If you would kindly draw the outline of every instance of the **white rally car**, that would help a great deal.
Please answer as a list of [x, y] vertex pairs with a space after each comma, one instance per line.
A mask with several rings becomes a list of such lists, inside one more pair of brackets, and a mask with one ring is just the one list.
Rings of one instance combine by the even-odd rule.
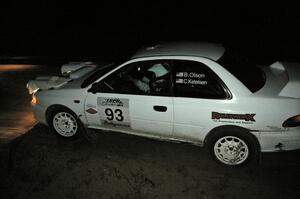
[[[90, 64], [78, 63], [70, 64], [70, 70], [61, 84], [54, 83], [61, 78], [45, 79], [47, 85], [40, 89], [39, 84], [44, 85], [42, 78], [29, 82], [28, 88], [33, 94], [32, 105], [37, 120], [50, 126], [58, 134], [65, 137], [72, 137], [79, 133], [82, 127], [120, 132], [165, 140], [190, 142], [201, 146], [205, 145], [215, 159], [227, 165], [235, 166], [242, 165], [257, 160], [260, 152], [267, 152], [300, 149], [300, 64], [293, 63], [276, 62], [269, 66], [263, 66], [257, 67], [235, 53], [228, 51], [221, 45], [208, 43], [195, 43], [182, 42], [180, 43], [167, 43], [141, 49], [128, 61], [120, 65], [113, 64], [95, 67]], [[81, 74], [73, 77], [76, 72]]]

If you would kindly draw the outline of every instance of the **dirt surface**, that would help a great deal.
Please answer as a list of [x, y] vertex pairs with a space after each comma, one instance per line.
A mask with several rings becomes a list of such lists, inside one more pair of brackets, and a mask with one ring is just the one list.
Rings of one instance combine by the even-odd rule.
[[59, 74], [59, 66], [46, 66], [42, 65], [20, 64], [0, 64], [0, 143], [9, 140], [13, 139], [25, 133], [36, 124], [36, 121], [31, 110], [31, 104], [30, 106], [31, 97], [27, 90], [26, 85], [29, 80], [33, 79], [37, 76], [51, 76], [55, 74]]
[[300, 194], [299, 168], [300, 164], [299, 156], [300, 151], [281, 153], [264, 154], [260, 164], [255, 167], [234, 169], [223, 167], [210, 160], [205, 150], [199, 147], [186, 144], [164, 142], [116, 133], [108, 132], [97, 132], [93, 144], [81, 137], [71, 140], [66, 140], [56, 136], [46, 126], [37, 125], [29, 132], [16, 139], [9, 144], [1, 145], [1, 198], [131, 198], [270, 198], [299, 198]]

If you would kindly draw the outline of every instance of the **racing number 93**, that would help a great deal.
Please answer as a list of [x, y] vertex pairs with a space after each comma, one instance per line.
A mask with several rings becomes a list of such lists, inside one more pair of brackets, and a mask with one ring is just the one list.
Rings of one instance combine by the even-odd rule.
[[106, 116], [107, 120], [111, 121], [115, 119], [116, 120], [120, 122], [122, 122], [124, 119], [123, 115], [122, 110], [118, 109], [115, 109], [114, 111], [110, 108], [106, 108], [105, 111]]
[[101, 124], [106, 125], [104, 124], [109, 124], [125, 126], [130, 127], [129, 103], [129, 99], [117, 98], [113, 98], [99, 97], [97, 100], [97, 104], [99, 108], [99, 112], [100, 116]]

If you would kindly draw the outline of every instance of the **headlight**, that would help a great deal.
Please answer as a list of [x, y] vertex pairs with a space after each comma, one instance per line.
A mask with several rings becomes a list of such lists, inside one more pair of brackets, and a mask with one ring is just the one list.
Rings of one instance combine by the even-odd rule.
[[32, 95], [31, 105], [34, 106], [38, 103], [38, 101], [37, 97], [33, 94]]
[[286, 120], [282, 125], [284, 127], [295, 127], [300, 126], [300, 115], [299, 115], [292, 117]]

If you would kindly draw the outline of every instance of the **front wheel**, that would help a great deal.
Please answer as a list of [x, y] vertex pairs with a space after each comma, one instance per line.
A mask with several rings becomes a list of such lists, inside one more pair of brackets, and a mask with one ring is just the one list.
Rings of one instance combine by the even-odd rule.
[[213, 134], [208, 141], [208, 148], [213, 157], [219, 162], [226, 165], [235, 167], [257, 162], [259, 155], [260, 151], [259, 149], [259, 145], [255, 137], [250, 133], [240, 129], [236, 129], [232, 128], [233, 129], [224, 129], [220, 131]]
[[78, 120], [71, 111], [66, 110], [62, 109], [63, 110], [59, 110], [54, 113], [51, 118], [51, 125], [54, 131], [58, 134], [63, 137], [73, 137], [79, 133], [80, 126], [80, 122]]

